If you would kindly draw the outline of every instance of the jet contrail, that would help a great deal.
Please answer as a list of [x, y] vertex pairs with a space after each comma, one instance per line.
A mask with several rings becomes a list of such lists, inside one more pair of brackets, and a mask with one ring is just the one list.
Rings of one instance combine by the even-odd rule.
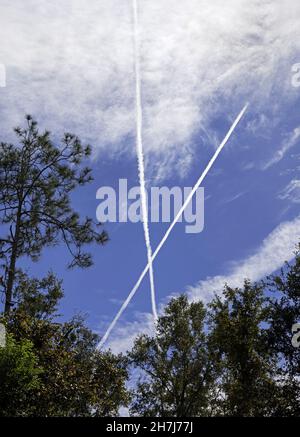
[[148, 216], [147, 198], [145, 184], [145, 174], [143, 150], [142, 133], [143, 114], [142, 109], [141, 83], [140, 64], [140, 54], [138, 20], [137, 0], [133, 0], [134, 39], [135, 63], [136, 94], [136, 145], [138, 164], [139, 181], [140, 185], [141, 198], [142, 216], [145, 240], [147, 251], [147, 258], [149, 267], [149, 271], [151, 294], [151, 300], [153, 316], [156, 322], [158, 316], [157, 314], [153, 268], [152, 259], [152, 252], [149, 229]]
[[[236, 118], [222, 142], [219, 146], [203, 172], [190, 193], [171, 224], [156, 249], [152, 256], [151, 262], [153, 262], [165, 243], [169, 236], [173, 228], [181, 216], [195, 193], [200, 186], [206, 176], [216, 160], [223, 148], [226, 144], [245, 113], [248, 107], [248, 103], [247, 103]], [[114, 327], [132, 299], [137, 291], [141, 283], [148, 271], [150, 267], [148, 262], [135, 285], [122, 305], [120, 309], [115, 317], [111, 323], [105, 334], [99, 343], [98, 348], [101, 348], [105, 343]]]

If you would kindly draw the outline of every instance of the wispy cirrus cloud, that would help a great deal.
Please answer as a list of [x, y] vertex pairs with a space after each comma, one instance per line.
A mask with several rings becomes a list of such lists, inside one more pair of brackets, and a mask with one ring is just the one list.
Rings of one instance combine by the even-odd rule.
[[[210, 135], [210, 123], [215, 113], [224, 113], [224, 105], [233, 106], [234, 111], [250, 95], [259, 110], [271, 106], [273, 111], [279, 110], [280, 104], [271, 105], [272, 97], [276, 97], [276, 103], [294, 97], [295, 90], [291, 89], [289, 76], [290, 60], [299, 47], [300, 35], [300, 5], [293, 0], [275, 2], [268, 0], [216, 0], [212, 2], [208, 0], [140, 0], [140, 7], [143, 102], [145, 117], [145, 130], [144, 141], [148, 165], [160, 178], [166, 177], [171, 170], [184, 174], [190, 168], [195, 148], [195, 134], [206, 139]], [[7, 87], [1, 94], [2, 136], [7, 128], [19, 123], [24, 113], [29, 112], [38, 117], [53, 131], [71, 130], [93, 144], [98, 152], [104, 151], [113, 155], [125, 151], [130, 154], [134, 151], [133, 137], [134, 127], [133, 34], [131, 7], [131, 1], [79, 0], [52, 1], [40, 0], [2, 0], [0, 7], [0, 62], [7, 66]]]
[[294, 129], [287, 137], [281, 146], [275, 153], [269, 161], [263, 165], [263, 170], [265, 170], [276, 164], [284, 158], [288, 151], [298, 144], [299, 144], [300, 140], [300, 126]]
[[240, 192], [227, 198], [226, 198], [219, 203], [223, 204], [228, 204], [233, 202], [244, 196], [246, 193], [247, 192], [243, 191], [241, 192]]
[[293, 203], [300, 203], [300, 180], [298, 179], [294, 179], [290, 181], [290, 183], [278, 194], [279, 199], [283, 200], [287, 200]]

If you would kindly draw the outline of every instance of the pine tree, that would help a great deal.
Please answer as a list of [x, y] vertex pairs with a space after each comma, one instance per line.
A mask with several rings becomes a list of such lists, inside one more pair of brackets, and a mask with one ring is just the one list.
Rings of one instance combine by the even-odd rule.
[[82, 167], [82, 161], [90, 155], [91, 151], [90, 146], [83, 146], [78, 138], [72, 134], [66, 133], [59, 145], [55, 145], [50, 136], [49, 132], [40, 133], [36, 121], [27, 115], [25, 128], [16, 128], [17, 144], [0, 143], [0, 221], [4, 234], [0, 238], [0, 256], [4, 261], [4, 274], [1, 282], [5, 293], [5, 314], [8, 314], [12, 305], [14, 287], [17, 271], [17, 261], [22, 255], [37, 261], [44, 247], [56, 245], [61, 241], [65, 243], [71, 255], [70, 267], [76, 266], [85, 267], [89, 266], [92, 262], [90, 254], [82, 250], [84, 245], [94, 242], [100, 244], [106, 241], [107, 237], [104, 232], [98, 232], [90, 218], [81, 221], [78, 214], [71, 207], [70, 195], [77, 186], [84, 185], [92, 180], [90, 168]]

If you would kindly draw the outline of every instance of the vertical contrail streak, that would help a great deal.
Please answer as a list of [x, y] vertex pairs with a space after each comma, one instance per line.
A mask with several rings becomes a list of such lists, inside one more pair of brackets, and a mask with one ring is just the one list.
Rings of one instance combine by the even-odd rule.
[[[246, 104], [237, 117], [233, 123], [225, 137], [222, 142], [217, 149], [204, 171], [199, 178], [183, 205], [178, 212], [152, 256], [151, 263], [153, 262], [162, 248], [169, 236], [176, 223], [183, 213], [197, 190], [200, 186], [206, 176], [224, 147], [228, 141], [248, 108], [248, 104]], [[141, 274], [138, 280], [126, 299], [101, 340], [97, 348], [101, 348], [104, 344], [121, 316], [127, 307], [137, 291], [142, 281], [150, 268], [149, 261]]]
[[157, 320], [157, 313], [155, 291], [153, 266], [152, 261], [152, 251], [150, 239], [148, 216], [147, 198], [145, 184], [145, 179], [144, 158], [143, 153], [142, 130], [143, 117], [142, 108], [141, 83], [140, 62], [140, 49], [138, 21], [138, 15], [137, 0], [133, 0], [134, 39], [135, 63], [136, 94], [136, 145], [138, 164], [139, 179], [141, 195], [142, 216], [145, 240], [147, 251], [147, 257], [149, 268], [152, 310], [155, 321]]

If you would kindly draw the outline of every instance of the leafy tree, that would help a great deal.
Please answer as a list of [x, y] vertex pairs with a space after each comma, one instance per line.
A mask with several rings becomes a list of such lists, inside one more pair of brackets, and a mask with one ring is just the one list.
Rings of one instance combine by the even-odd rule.
[[36, 261], [39, 257], [44, 247], [56, 245], [62, 240], [66, 245], [72, 257], [70, 266], [88, 267], [92, 261], [89, 253], [83, 251], [83, 246], [93, 242], [102, 244], [107, 238], [105, 232], [98, 232], [90, 218], [80, 221], [79, 215], [71, 208], [70, 195], [77, 186], [84, 185], [92, 180], [90, 169], [81, 165], [84, 159], [90, 155], [91, 151], [89, 146], [83, 146], [78, 138], [72, 134], [66, 133], [61, 141], [61, 145], [55, 145], [51, 139], [48, 131], [40, 133], [36, 121], [27, 115], [25, 128], [15, 128], [18, 142], [16, 146], [1, 142], [0, 147], [0, 222], [5, 233], [0, 239], [0, 258], [4, 259], [5, 272], [2, 282], [6, 298], [5, 303], [5, 313], [8, 314], [12, 305], [12, 299], [17, 270], [17, 260], [22, 256], [27, 256]]
[[101, 353], [96, 351], [93, 356], [93, 377], [90, 383], [90, 387], [91, 393], [93, 416], [97, 416], [101, 417], [106, 416], [118, 416], [120, 407], [128, 405], [130, 397], [126, 387], [126, 383], [128, 379], [127, 364], [127, 359], [121, 355], [115, 355], [110, 352]]
[[11, 335], [7, 335], [6, 347], [0, 347], [0, 416], [22, 416], [30, 414], [31, 395], [40, 388], [41, 382], [40, 378], [43, 371], [38, 364], [38, 360], [33, 348], [33, 344], [28, 340], [22, 340], [18, 344]]
[[206, 343], [206, 336], [204, 331], [205, 311], [203, 304], [199, 302], [190, 304], [184, 295], [176, 299], [172, 299], [165, 309], [164, 315], [158, 319], [156, 335], [152, 337], [145, 335], [138, 337], [130, 354], [129, 358], [136, 369], [142, 373], [139, 380], [131, 408], [132, 413], [145, 416], [173, 416], [180, 417], [205, 415], [207, 412], [210, 388], [213, 381], [213, 376]]
[[[96, 347], [99, 340], [98, 336], [85, 326], [83, 318], [77, 316], [66, 322], [57, 322], [55, 319], [58, 302], [63, 294], [60, 283], [50, 274], [43, 280], [25, 278], [23, 274], [21, 280], [17, 287], [20, 293], [21, 299], [18, 306], [12, 310], [6, 319], [8, 332], [13, 335], [18, 345], [25, 341], [30, 342], [38, 367], [44, 370], [39, 377], [39, 385], [29, 392], [31, 396], [27, 396], [27, 387], [23, 387], [24, 392], [16, 409], [6, 409], [7, 413], [11, 415], [20, 415], [26, 411], [26, 415], [37, 416], [103, 416], [117, 415], [120, 407], [127, 405], [129, 398], [126, 388], [127, 372], [127, 362], [124, 357], [98, 351]], [[15, 394], [5, 385], [7, 394]], [[20, 392], [23, 384], [20, 380]]]
[[270, 348], [277, 358], [278, 367], [277, 376], [282, 392], [281, 401], [277, 408], [276, 415], [300, 415], [300, 348], [295, 348], [292, 343], [292, 329], [293, 325], [300, 322], [300, 245], [295, 254], [295, 259], [293, 263], [287, 263], [278, 275], [274, 275], [268, 278], [265, 282], [265, 286], [272, 294], [269, 300], [271, 309], [270, 316], [270, 327], [268, 331], [268, 340]]
[[15, 282], [14, 298], [19, 312], [23, 313], [30, 317], [38, 319], [46, 319], [50, 320], [56, 316], [57, 316], [57, 307], [59, 300], [63, 297], [62, 282], [57, 279], [53, 272], [49, 272], [45, 278], [40, 279], [34, 278], [30, 278], [20, 270], [18, 270]]
[[273, 357], [268, 347], [266, 333], [267, 326], [263, 326], [269, 318], [269, 310], [264, 293], [263, 287], [259, 285], [253, 285], [246, 280], [243, 288], [231, 288], [226, 285], [222, 297], [216, 297], [210, 305], [210, 330], [209, 345], [214, 357], [214, 365], [219, 374], [219, 395], [216, 401], [217, 410], [215, 414], [241, 416], [259, 416], [272, 414], [277, 395], [277, 388], [274, 379], [274, 373], [276, 369]]

